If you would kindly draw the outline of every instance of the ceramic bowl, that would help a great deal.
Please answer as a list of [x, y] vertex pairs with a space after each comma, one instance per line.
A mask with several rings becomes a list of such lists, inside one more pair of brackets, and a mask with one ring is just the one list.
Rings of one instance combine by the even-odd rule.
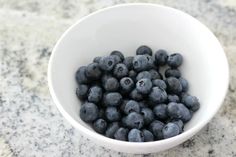
[[[150, 153], [165, 150], [175, 146], [185, 141], [191, 137], [207, 124], [216, 113], [220, 107], [223, 101], [227, 91], [229, 79], [228, 63], [224, 52], [218, 40], [208, 28], [191, 16], [181, 11], [171, 8], [163, 6], [151, 4], [124, 4], [103, 9], [87, 16], [81, 19], [69, 28], [58, 41], [54, 48], [49, 62], [48, 73], [48, 79], [50, 92], [55, 103], [62, 115], [83, 135], [99, 145], [122, 152], [135, 153]], [[125, 142], [111, 139], [97, 133], [88, 125], [81, 120], [79, 116], [79, 111], [81, 103], [77, 98], [75, 92], [77, 85], [75, 79], [75, 73], [79, 66], [90, 64], [95, 56], [100, 56], [107, 55], [113, 50], [119, 50], [127, 56], [135, 55], [135, 51], [139, 45], [149, 45], [153, 50], [164, 49], [171, 53], [178, 52], [182, 54], [184, 58], [184, 62], [181, 68], [182, 75], [189, 81], [190, 87], [189, 93], [198, 97], [202, 106], [194, 115], [191, 121], [186, 124], [185, 131], [181, 134], [172, 138], [151, 142], [139, 143]]]

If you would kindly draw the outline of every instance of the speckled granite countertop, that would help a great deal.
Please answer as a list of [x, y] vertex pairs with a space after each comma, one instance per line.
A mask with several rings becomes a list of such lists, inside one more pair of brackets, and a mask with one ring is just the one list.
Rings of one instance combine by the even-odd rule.
[[[115, 157], [122, 156], [174, 156], [181, 157], [185, 156], [200, 157], [204, 156], [229, 157], [236, 157], [236, 48], [236, 0], [147, 0], [143, 1], [133, 0], [28, 0], [0, 0], [0, 67], [1, 71], [0, 80], [0, 156], [6, 157], [11, 156], [18, 156], [22, 157], [35, 156], [39, 157], [46, 156], [57, 157], [82, 156], [100, 156], [104, 157], [111, 156]], [[51, 51], [55, 43], [60, 36], [67, 28], [81, 17], [101, 8], [121, 3], [126, 3], [129, 2], [150, 2], [162, 4], [183, 10], [197, 18], [210, 28], [215, 34], [223, 45], [228, 57], [231, 70], [231, 79], [229, 91], [225, 100], [224, 104], [220, 110], [210, 123], [200, 132], [194, 137], [183, 144], [167, 151], [156, 154], [134, 155], [116, 152], [96, 145], [91, 141], [80, 135], [61, 115], [53, 103], [48, 90], [47, 81], [47, 66]]]

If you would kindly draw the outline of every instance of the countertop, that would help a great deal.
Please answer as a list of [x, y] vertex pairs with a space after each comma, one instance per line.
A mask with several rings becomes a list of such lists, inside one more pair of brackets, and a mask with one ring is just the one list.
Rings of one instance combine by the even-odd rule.
[[[73, 156], [88, 157], [97, 156], [106, 157], [110, 156], [114, 157], [127, 156], [153, 156], [200, 157], [204, 156], [227, 157], [236, 157], [236, 48], [236, 0], [147, 0], [143, 1], [133, 0], [47, 0], [0, 0], [0, 66], [1, 70], [0, 81], [0, 157], [7, 157], [13, 156], [26, 157], [34, 156], [39, 157], [47, 156], [56, 157], [65, 157]], [[185, 11], [198, 19], [210, 28], [218, 38], [223, 46], [228, 58], [231, 72], [229, 91], [223, 105], [220, 110], [210, 123], [195, 136], [186, 142], [174, 148], [160, 153], [140, 155], [134, 155], [117, 152], [98, 146], [92, 141], [84, 137], [69, 124], [61, 115], [52, 101], [47, 84], [47, 66], [51, 51], [57, 40], [66, 29], [77, 20], [86, 15], [99, 9], [117, 4], [129, 2], [151, 2], [173, 7]]]

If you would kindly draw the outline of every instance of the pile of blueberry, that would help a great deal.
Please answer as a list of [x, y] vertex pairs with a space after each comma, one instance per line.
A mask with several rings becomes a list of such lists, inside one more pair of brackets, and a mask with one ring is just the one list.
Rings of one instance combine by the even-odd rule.
[[[154, 57], [152, 57], [152, 50], [147, 46], [140, 46], [136, 51], [136, 56], [125, 57], [120, 51], [114, 51], [108, 56], [94, 58], [93, 63], [79, 68], [76, 73], [76, 79], [78, 86], [75, 93], [82, 102], [80, 113], [80, 118], [91, 125], [95, 131], [108, 137], [119, 140], [133, 142], [145, 142], [170, 138], [183, 132], [184, 124], [192, 118], [193, 113], [199, 109], [200, 105], [197, 98], [187, 93], [188, 89], [188, 84], [187, 80], [181, 77], [181, 73], [178, 68], [183, 62], [183, 58], [181, 54], [175, 53], [168, 56], [166, 50], [159, 50], [155, 52]], [[160, 74], [160, 68], [166, 68], [164, 74]]]

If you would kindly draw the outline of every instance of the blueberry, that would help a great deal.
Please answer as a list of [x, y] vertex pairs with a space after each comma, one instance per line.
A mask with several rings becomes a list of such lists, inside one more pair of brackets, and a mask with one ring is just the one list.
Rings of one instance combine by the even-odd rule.
[[167, 87], [165, 81], [164, 81], [160, 79], [156, 79], [152, 81], [154, 87], [155, 86], [161, 88], [165, 90], [166, 90]]
[[105, 136], [110, 138], [114, 138], [114, 135], [116, 131], [120, 128], [120, 126], [118, 122], [113, 122], [109, 124], [106, 131], [105, 132]]
[[133, 62], [132, 64], [134, 57], [132, 56], [128, 56], [130, 57], [125, 57], [123, 63], [123, 64], [127, 65], [126, 66], [129, 70], [133, 69]]
[[98, 86], [93, 86], [89, 89], [88, 96], [88, 100], [89, 102], [98, 103], [102, 98], [102, 93], [103, 95], [102, 90], [102, 88]]
[[159, 104], [157, 105], [153, 108], [153, 112], [157, 119], [159, 119], [164, 120], [168, 118], [167, 111], [167, 105], [165, 104]]
[[144, 136], [144, 142], [154, 141], [154, 137], [152, 133], [148, 130], [147, 129], [143, 129], [142, 131]]
[[150, 69], [155, 67], [154, 62], [154, 60], [152, 56], [146, 55], [146, 57], [148, 61], [148, 69]]
[[182, 99], [182, 103], [191, 110], [195, 112], [196, 111], [200, 108], [200, 104], [197, 98], [197, 97], [189, 95], [187, 96], [186, 96]]
[[140, 108], [144, 108], [148, 107], [148, 102], [146, 101], [140, 101], [139, 104]]
[[106, 81], [107, 82], [108, 79], [114, 76], [112, 76], [112, 75], [108, 73], [104, 73], [101, 78], [101, 82], [103, 85]]
[[98, 118], [98, 107], [93, 103], [87, 103], [89, 102], [85, 103], [81, 106], [80, 111], [80, 118], [85, 122], [92, 122]]
[[182, 90], [182, 86], [180, 82], [177, 78], [173, 77], [170, 77], [166, 79], [167, 90], [169, 93], [176, 94], [180, 94]]
[[122, 127], [120, 128], [115, 132], [114, 137], [115, 139], [123, 141], [127, 141], [128, 134], [129, 130], [125, 128]]
[[158, 140], [163, 139], [162, 128], [163, 130], [164, 125], [165, 124], [160, 121], [156, 120], [154, 121], [149, 125], [149, 129], [156, 138]]
[[157, 87], [153, 87], [151, 93], [149, 95], [149, 100], [154, 103], [164, 103], [167, 99], [167, 94], [165, 90], [161, 88]]
[[82, 66], [77, 70], [76, 75], [76, 80], [78, 84], [83, 84], [86, 83], [84, 84], [89, 83], [89, 81], [85, 74], [86, 68], [85, 66]]
[[118, 111], [116, 107], [107, 107], [105, 113], [106, 119], [111, 122], [117, 121], [121, 119], [121, 115], [119, 111]]
[[112, 56], [113, 60], [114, 58], [115, 64], [122, 63], [122, 61], [120, 57], [116, 55], [110, 55], [111, 58]]
[[150, 79], [145, 79], [147, 78], [143, 79], [140, 79], [136, 84], [136, 88], [138, 92], [142, 94], [146, 94], [150, 93], [150, 92], [152, 88], [152, 83]]
[[156, 52], [155, 53], [154, 57], [155, 55], [155, 64], [159, 66], [162, 66], [166, 64], [168, 57], [168, 55], [166, 51], [161, 49]]
[[114, 67], [113, 74], [115, 76], [120, 79], [121, 78], [127, 76], [129, 71], [128, 70], [126, 66], [125, 65], [125, 64], [120, 63], [118, 64]]
[[179, 80], [182, 86], [182, 92], [187, 92], [188, 90], [188, 81], [182, 77], [180, 77]]
[[123, 53], [122, 53], [119, 51], [112, 51], [110, 55], [115, 55], [119, 57], [122, 62], [124, 60], [124, 56]]
[[154, 115], [151, 109], [149, 108], [142, 108], [140, 113], [141, 113], [142, 116], [143, 114], [144, 120], [145, 125], [147, 125], [151, 123], [154, 119]]
[[136, 55], [148, 55], [152, 56], [152, 52], [151, 48], [150, 48], [147, 46], [143, 45], [139, 47], [136, 51]]
[[128, 141], [131, 142], [144, 142], [144, 137], [143, 132], [139, 131], [141, 130], [135, 129], [133, 129], [129, 131], [128, 136]]
[[109, 56], [104, 56], [106, 57], [102, 57], [99, 61], [99, 65], [100, 69], [102, 69], [104, 71], [111, 71], [115, 65], [115, 59], [113, 57]]
[[168, 123], [163, 127], [162, 131], [164, 139], [166, 139], [172, 137], [173, 137], [179, 134], [180, 132], [179, 126], [177, 124], [173, 123], [169, 122], [171, 123]]
[[78, 88], [76, 90], [76, 94], [79, 99], [83, 99], [82, 100], [87, 98], [87, 94], [89, 89], [88, 85], [83, 84], [79, 84]]
[[142, 128], [144, 124], [144, 120], [142, 115], [138, 113], [134, 112], [132, 112], [128, 114], [125, 119], [126, 126], [130, 128], [135, 128], [139, 129]]
[[152, 70], [149, 70], [150, 75], [151, 73], [151, 80], [160, 79], [162, 79], [162, 77], [160, 73], [156, 70], [155, 69], [151, 69]]
[[104, 133], [106, 130], [107, 126], [107, 122], [103, 119], [97, 119], [93, 124], [93, 129], [97, 132], [101, 134], [105, 134]]
[[189, 94], [184, 92], [183, 91], [180, 95], [179, 93], [179, 97], [182, 102], [183, 100], [186, 96], [189, 96]]
[[177, 53], [173, 53], [175, 54], [171, 54], [168, 58], [167, 63], [170, 67], [175, 68], [179, 67], [182, 63], [183, 62], [183, 58], [181, 54]]
[[128, 74], [128, 75], [132, 80], [136, 80], [137, 73], [133, 70], [130, 70]]
[[93, 60], [94, 63], [99, 63], [99, 61], [100, 61], [102, 57], [98, 56], [99, 57], [95, 57]]
[[165, 71], [165, 75], [166, 79], [168, 77], [174, 77], [178, 78], [181, 77], [181, 72], [177, 69], [169, 68]]
[[133, 100], [129, 100], [128, 103], [127, 101], [124, 107], [124, 113], [127, 114], [131, 113], [132, 112], [138, 112], [139, 113], [140, 112], [140, 108], [139, 103]]
[[136, 90], [138, 89], [133, 89], [135, 90], [132, 90], [130, 94], [130, 98], [132, 98], [134, 100], [139, 101], [143, 100], [143, 95]]
[[132, 79], [128, 77], [125, 77], [121, 79], [120, 82], [120, 86], [122, 91], [126, 93], [130, 92], [130, 90], [131, 92], [134, 87], [134, 83]]
[[152, 78], [151, 74], [147, 71], [142, 71], [141, 73], [140, 71], [136, 77], [136, 79], [137, 81], [144, 78], [151, 79], [152, 79]]
[[179, 120], [174, 120], [170, 122], [177, 124], [179, 127], [180, 133], [182, 133], [184, 128], [184, 124], [183, 121]]
[[116, 92], [111, 92], [104, 95], [104, 103], [108, 106], [117, 106], [121, 104], [122, 100], [122, 95], [120, 93]]
[[100, 78], [102, 74], [101, 70], [99, 68], [98, 63], [92, 63], [90, 64], [86, 67], [85, 74], [86, 75], [88, 79], [92, 80], [96, 80], [100, 79]]
[[150, 64], [147, 56], [145, 55], [138, 55], [134, 57], [133, 62], [133, 67], [135, 71], [141, 71], [148, 70], [150, 68]]
[[168, 95], [168, 102], [174, 102], [179, 103], [180, 101], [179, 97], [176, 95]]
[[180, 103], [176, 103], [173, 102], [169, 103], [167, 108], [167, 112], [169, 116], [170, 117], [174, 119], [179, 119], [183, 121], [183, 122], [187, 122], [188, 121], [192, 118], [192, 114], [190, 113], [189, 109], [184, 106], [184, 105]]
[[111, 92], [117, 91], [119, 88], [119, 83], [117, 79], [113, 77], [110, 77], [106, 79], [107, 80], [103, 82], [103, 87], [106, 91]]

